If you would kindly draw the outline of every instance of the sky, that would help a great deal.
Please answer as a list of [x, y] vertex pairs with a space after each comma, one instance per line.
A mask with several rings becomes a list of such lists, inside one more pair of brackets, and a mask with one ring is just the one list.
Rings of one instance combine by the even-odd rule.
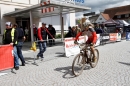
[[93, 12], [96, 12], [96, 14], [102, 12], [107, 8], [117, 7], [126, 5], [130, 5], [130, 0], [85, 0], [85, 4], [86, 6], [91, 8], [91, 10], [84, 12], [76, 13], [76, 17], [78, 18], [83, 17], [81, 16], [85, 13]]

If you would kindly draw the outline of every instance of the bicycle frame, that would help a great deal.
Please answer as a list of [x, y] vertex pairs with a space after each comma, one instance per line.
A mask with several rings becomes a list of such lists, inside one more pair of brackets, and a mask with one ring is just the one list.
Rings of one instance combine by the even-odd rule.
[[85, 45], [82, 49], [82, 45], [81, 43], [79, 46], [80, 48], [80, 52], [83, 56], [83, 59], [84, 57], [86, 61], [86, 57], [88, 61], [90, 57], [89, 58], [88, 52], [89, 50], [91, 54], [91, 50], [89, 45], [85, 44], [83, 44], [84, 45]]

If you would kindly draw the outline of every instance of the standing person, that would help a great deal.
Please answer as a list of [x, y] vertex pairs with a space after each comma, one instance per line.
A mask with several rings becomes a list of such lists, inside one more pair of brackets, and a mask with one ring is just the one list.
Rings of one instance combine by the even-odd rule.
[[38, 43], [39, 49], [39, 53], [37, 55], [37, 60], [40, 56], [42, 61], [44, 57], [43, 58], [43, 54], [46, 50], [46, 46], [47, 36], [48, 33], [53, 39], [53, 37], [49, 32], [46, 27], [46, 24], [44, 23], [42, 23], [42, 27], [38, 28], [38, 38], [39, 42]]
[[3, 44], [9, 44], [13, 46], [14, 62], [14, 66], [15, 70], [18, 70], [19, 68], [19, 58], [17, 54], [17, 46], [16, 48], [17, 43], [18, 35], [17, 31], [13, 28], [11, 26], [11, 22], [6, 22], [6, 28], [3, 35]]
[[67, 34], [66, 33], [65, 38], [71, 37], [75, 37], [76, 36], [75, 27], [72, 27], [71, 29], [70, 25], [68, 28], [69, 30]]
[[[51, 25], [52, 29], [52, 33], [53, 31], [52, 36], [55, 38], [56, 32], [55, 27], [54, 29], [53, 25]], [[54, 38], [52, 41], [53, 46], [54, 44], [55, 46], [55, 40]]]
[[48, 33], [49, 45], [49, 46], [53, 46], [51, 45], [54, 44], [54, 41], [52, 37], [50, 36], [53, 35], [51, 36], [55, 37], [56, 32], [53, 26], [51, 25], [49, 25], [48, 30], [50, 33], [51, 35], [49, 35]]
[[76, 32], [76, 36], [80, 31], [81, 33], [81, 29], [77, 26], [79, 25], [76, 25], [76, 31], [75, 29]]
[[76, 37], [76, 33], [77, 35], [76, 31], [76, 27], [74, 25], [72, 28], [72, 37]]
[[33, 24], [33, 30], [34, 36], [34, 40], [37, 41], [37, 26], [36, 28], [35, 24]]
[[25, 27], [25, 36], [27, 41], [28, 41], [28, 37], [29, 31], [27, 27]]
[[18, 41], [17, 46], [17, 52], [18, 56], [20, 59], [22, 63], [21, 67], [22, 66], [25, 66], [25, 62], [22, 52], [23, 41], [25, 40], [24, 32], [21, 26], [19, 29], [17, 26], [17, 24], [14, 24], [14, 28], [17, 30], [18, 34], [18, 39], [17, 43]]

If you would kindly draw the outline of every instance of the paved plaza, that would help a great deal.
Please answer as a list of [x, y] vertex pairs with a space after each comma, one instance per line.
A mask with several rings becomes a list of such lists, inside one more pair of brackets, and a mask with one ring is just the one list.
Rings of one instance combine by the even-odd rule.
[[99, 46], [97, 47], [100, 53], [100, 56], [98, 64], [95, 68], [90, 68], [90, 66], [88, 65], [80, 76], [76, 77], [75, 78], [71, 71], [72, 62], [74, 58], [74, 56], [69, 57], [69, 58], [64, 56], [64, 49], [62, 45], [57, 45], [54, 47], [48, 47], [46, 52], [44, 56], [45, 57], [44, 61], [41, 61], [39, 60], [35, 62], [39, 65], [38, 66], [31, 64], [34, 62], [33, 59], [35, 53], [31, 51], [25, 51], [24, 49], [23, 53], [27, 63], [25, 67], [21, 66], [20, 65], [20, 69], [18, 71], [14, 71], [17, 73], [15, 74], [10, 72], [10, 70], [6, 71], [4, 71], [8, 73], [5, 75], [0, 76], [0, 86], [130, 86], [130, 42], [128, 41], [124, 41], [124, 40], [121, 42], [119, 42], [107, 44], [103, 46]]

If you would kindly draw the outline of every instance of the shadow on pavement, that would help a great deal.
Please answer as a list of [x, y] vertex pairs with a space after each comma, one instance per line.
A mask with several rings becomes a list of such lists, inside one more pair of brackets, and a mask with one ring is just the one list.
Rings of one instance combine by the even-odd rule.
[[121, 62], [117, 62], [128, 66], [130, 66], [130, 63]]
[[26, 60], [24, 61], [33, 60], [34, 60], [34, 58], [28, 57], [23, 58]]
[[54, 54], [57, 54], [56, 58], [57, 57], [66, 57], [64, 52], [58, 52]]
[[24, 59], [26, 63], [26, 64], [33, 63], [34, 62], [34, 58], [29, 57], [25, 57]]
[[[75, 76], [72, 72], [72, 66], [67, 66], [69, 67], [62, 67], [54, 69], [55, 71], [59, 71], [60, 72], [65, 74], [62, 76], [62, 77], [66, 79], [73, 78], [75, 78]], [[91, 67], [90, 66], [86, 66], [84, 70], [89, 70]]]
[[75, 77], [72, 73], [72, 69], [71, 71], [72, 67], [70, 66], [66, 67], [62, 67], [54, 69], [54, 70], [65, 74], [62, 76], [62, 77], [66, 79], [72, 78], [76, 78]]

